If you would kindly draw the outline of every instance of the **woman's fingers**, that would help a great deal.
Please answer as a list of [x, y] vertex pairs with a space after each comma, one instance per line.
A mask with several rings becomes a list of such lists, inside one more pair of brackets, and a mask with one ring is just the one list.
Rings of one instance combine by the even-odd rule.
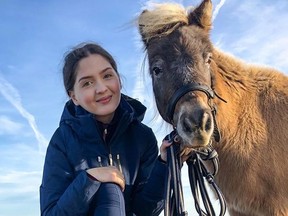
[[167, 148], [173, 143], [168, 141], [168, 140], [164, 140], [163, 139], [162, 144], [160, 147], [160, 155], [162, 160], [166, 162], [167, 160]]
[[116, 170], [114, 170], [116, 175], [115, 182], [116, 183], [120, 186], [122, 191], [124, 191], [125, 187], [125, 179], [123, 174], [122, 174], [115, 166]]
[[124, 191], [125, 187], [125, 179], [123, 174], [114, 166], [109, 166], [105, 167], [102, 167], [92, 168], [85, 171], [95, 178], [100, 182], [113, 182], [117, 184], [121, 187], [122, 191]]
[[125, 189], [125, 181], [124, 176], [122, 179], [121, 177], [117, 184], [121, 187], [122, 193]]

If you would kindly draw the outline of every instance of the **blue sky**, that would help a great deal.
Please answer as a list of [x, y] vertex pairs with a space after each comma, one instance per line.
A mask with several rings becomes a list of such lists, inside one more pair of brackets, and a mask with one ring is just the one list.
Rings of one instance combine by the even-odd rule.
[[[64, 104], [67, 99], [62, 83], [61, 70], [64, 53], [80, 42], [89, 41], [94, 41], [99, 43], [112, 53], [118, 63], [119, 71], [122, 75], [124, 87], [123, 92], [140, 100], [149, 108], [145, 121], [154, 130], [160, 142], [170, 128], [164, 127], [160, 118], [154, 118], [157, 113], [152, 97], [150, 79], [141, 69], [144, 56], [141, 42], [136, 27], [130, 23], [133, 19], [149, 1], [139, 0], [117, 0], [105, 1], [87, 0], [83, 1], [69, 0], [58, 1], [54, 0], [45, 1], [27, 0], [0, 0], [0, 7], [0, 104], [0, 216], [33, 216], [40, 215], [38, 189], [40, 184], [46, 147], [54, 131], [58, 125]], [[221, 49], [251, 63], [268, 65], [278, 69], [288, 74], [288, 2], [284, 0], [241, 0], [213, 0], [215, 11], [214, 27], [211, 33], [211, 38], [214, 44]], [[187, 174], [183, 167], [183, 181], [185, 192], [185, 205], [191, 215], [194, 211], [194, 204], [188, 188]], [[180, 1], [185, 7], [198, 4], [200, 0]]]

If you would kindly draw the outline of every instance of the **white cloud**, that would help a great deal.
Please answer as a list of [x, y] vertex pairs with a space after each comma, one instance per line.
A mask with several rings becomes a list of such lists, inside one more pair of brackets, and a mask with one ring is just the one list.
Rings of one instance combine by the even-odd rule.
[[8, 102], [10, 102], [22, 116], [23, 117], [28, 121], [29, 125], [33, 131], [36, 139], [37, 139], [38, 143], [38, 148], [40, 153], [43, 153], [46, 148], [48, 142], [46, 139], [38, 129], [35, 119], [35, 117], [24, 108], [22, 104], [21, 97], [19, 93], [16, 88], [13, 87], [4, 77], [0, 76], [0, 92]]
[[[24, 216], [33, 215], [40, 215], [39, 210], [40, 209], [39, 204], [39, 187], [41, 183], [41, 172], [37, 171], [4, 171], [4, 173], [1, 169], [0, 182], [0, 215], [19, 215], [19, 208], [22, 211], [20, 215], [26, 215]], [[13, 203], [13, 205], [10, 204]]]
[[0, 182], [2, 186], [0, 187], [0, 195], [5, 194], [6, 190], [5, 187], [2, 187], [6, 184], [15, 184], [15, 188], [12, 192], [10, 187], [9, 191], [14, 194], [17, 193], [25, 193], [29, 192], [34, 193], [35, 189], [35, 187], [38, 188], [40, 184], [39, 179], [41, 179], [42, 173], [43, 172], [35, 171], [13, 171], [5, 172], [2, 171], [2, 173], [0, 177]]
[[27, 196], [32, 197], [33, 196], [37, 197], [38, 195], [39, 187], [41, 183], [42, 170], [44, 162], [44, 156], [39, 154], [38, 150], [24, 142], [19, 143], [12, 143], [5, 145], [1, 145], [0, 158], [0, 164], [3, 164], [0, 168], [0, 199], [4, 194], [6, 198], [10, 198], [22, 196]]
[[220, 10], [223, 6], [224, 5], [226, 0], [220, 0], [219, 4], [217, 4], [213, 13], [212, 20], [213, 22], [215, 20]]
[[0, 135], [4, 134], [8, 134], [12, 135], [19, 134], [19, 133], [23, 127], [23, 125], [19, 123], [13, 121], [6, 116], [0, 116]]
[[[288, 63], [287, 59], [288, 51], [287, 47], [288, 41], [287, 34], [288, 36], [288, 23], [285, 21], [288, 20], [288, 15], [285, 10], [281, 10], [282, 5], [278, 4], [263, 4], [259, 1], [246, 1], [241, 3], [234, 13], [233, 13], [239, 22], [239, 27], [243, 26], [247, 27], [239, 29], [238, 35], [241, 37], [235, 40], [235, 42], [226, 45], [226, 49], [232, 50], [233, 53], [240, 55], [248, 61], [260, 64], [271, 65], [281, 70], [286, 70], [287, 75]], [[231, 45], [231, 49], [227, 47]]]

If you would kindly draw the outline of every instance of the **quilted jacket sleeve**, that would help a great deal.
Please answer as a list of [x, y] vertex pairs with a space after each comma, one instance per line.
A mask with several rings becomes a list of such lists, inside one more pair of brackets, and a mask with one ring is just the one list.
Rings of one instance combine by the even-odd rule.
[[87, 176], [85, 171], [82, 171], [75, 177], [74, 169], [69, 162], [65, 145], [65, 139], [59, 127], [54, 134], [49, 144], [46, 155], [43, 174], [42, 183], [40, 187], [40, 201], [41, 215], [45, 216], [68, 215], [87, 215], [89, 204], [93, 196], [99, 188], [100, 184], [99, 182], [91, 180]]

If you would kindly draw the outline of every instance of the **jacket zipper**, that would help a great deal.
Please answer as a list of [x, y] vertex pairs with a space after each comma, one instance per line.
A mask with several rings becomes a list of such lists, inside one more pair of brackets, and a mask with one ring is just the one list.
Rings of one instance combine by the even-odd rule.
[[106, 137], [108, 133], [107, 128], [105, 128], [103, 132], [103, 139], [106, 145]]
[[120, 171], [123, 175], [122, 168], [120, 160], [120, 156], [121, 155], [117, 154], [117, 160], [119, 172]]
[[[107, 128], [105, 128], [103, 132], [103, 139], [105, 144], [109, 149], [109, 166], [113, 166], [113, 157], [111, 151], [111, 146], [108, 146], [107, 142], [106, 144], [106, 137], [108, 133]], [[120, 155], [118, 154], [117, 153], [116, 157], [119, 171], [122, 173], [122, 168], [120, 160]], [[98, 161], [100, 165], [101, 167], [102, 165], [101, 158], [102, 157], [98, 156]]]
[[111, 147], [107, 145], [109, 144], [106, 143], [106, 137], [108, 133], [107, 128], [105, 128], [103, 132], [103, 139], [106, 146], [108, 147], [109, 151], [109, 157], [108, 155], [109, 159], [109, 166], [113, 166], [113, 159], [111, 151]]
[[101, 156], [98, 156], [98, 162], [100, 167], [102, 167], [102, 163]]
[[109, 165], [112, 166], [113, 166], [113, 160], [112, 155], [113, 154], [109, 153]]

